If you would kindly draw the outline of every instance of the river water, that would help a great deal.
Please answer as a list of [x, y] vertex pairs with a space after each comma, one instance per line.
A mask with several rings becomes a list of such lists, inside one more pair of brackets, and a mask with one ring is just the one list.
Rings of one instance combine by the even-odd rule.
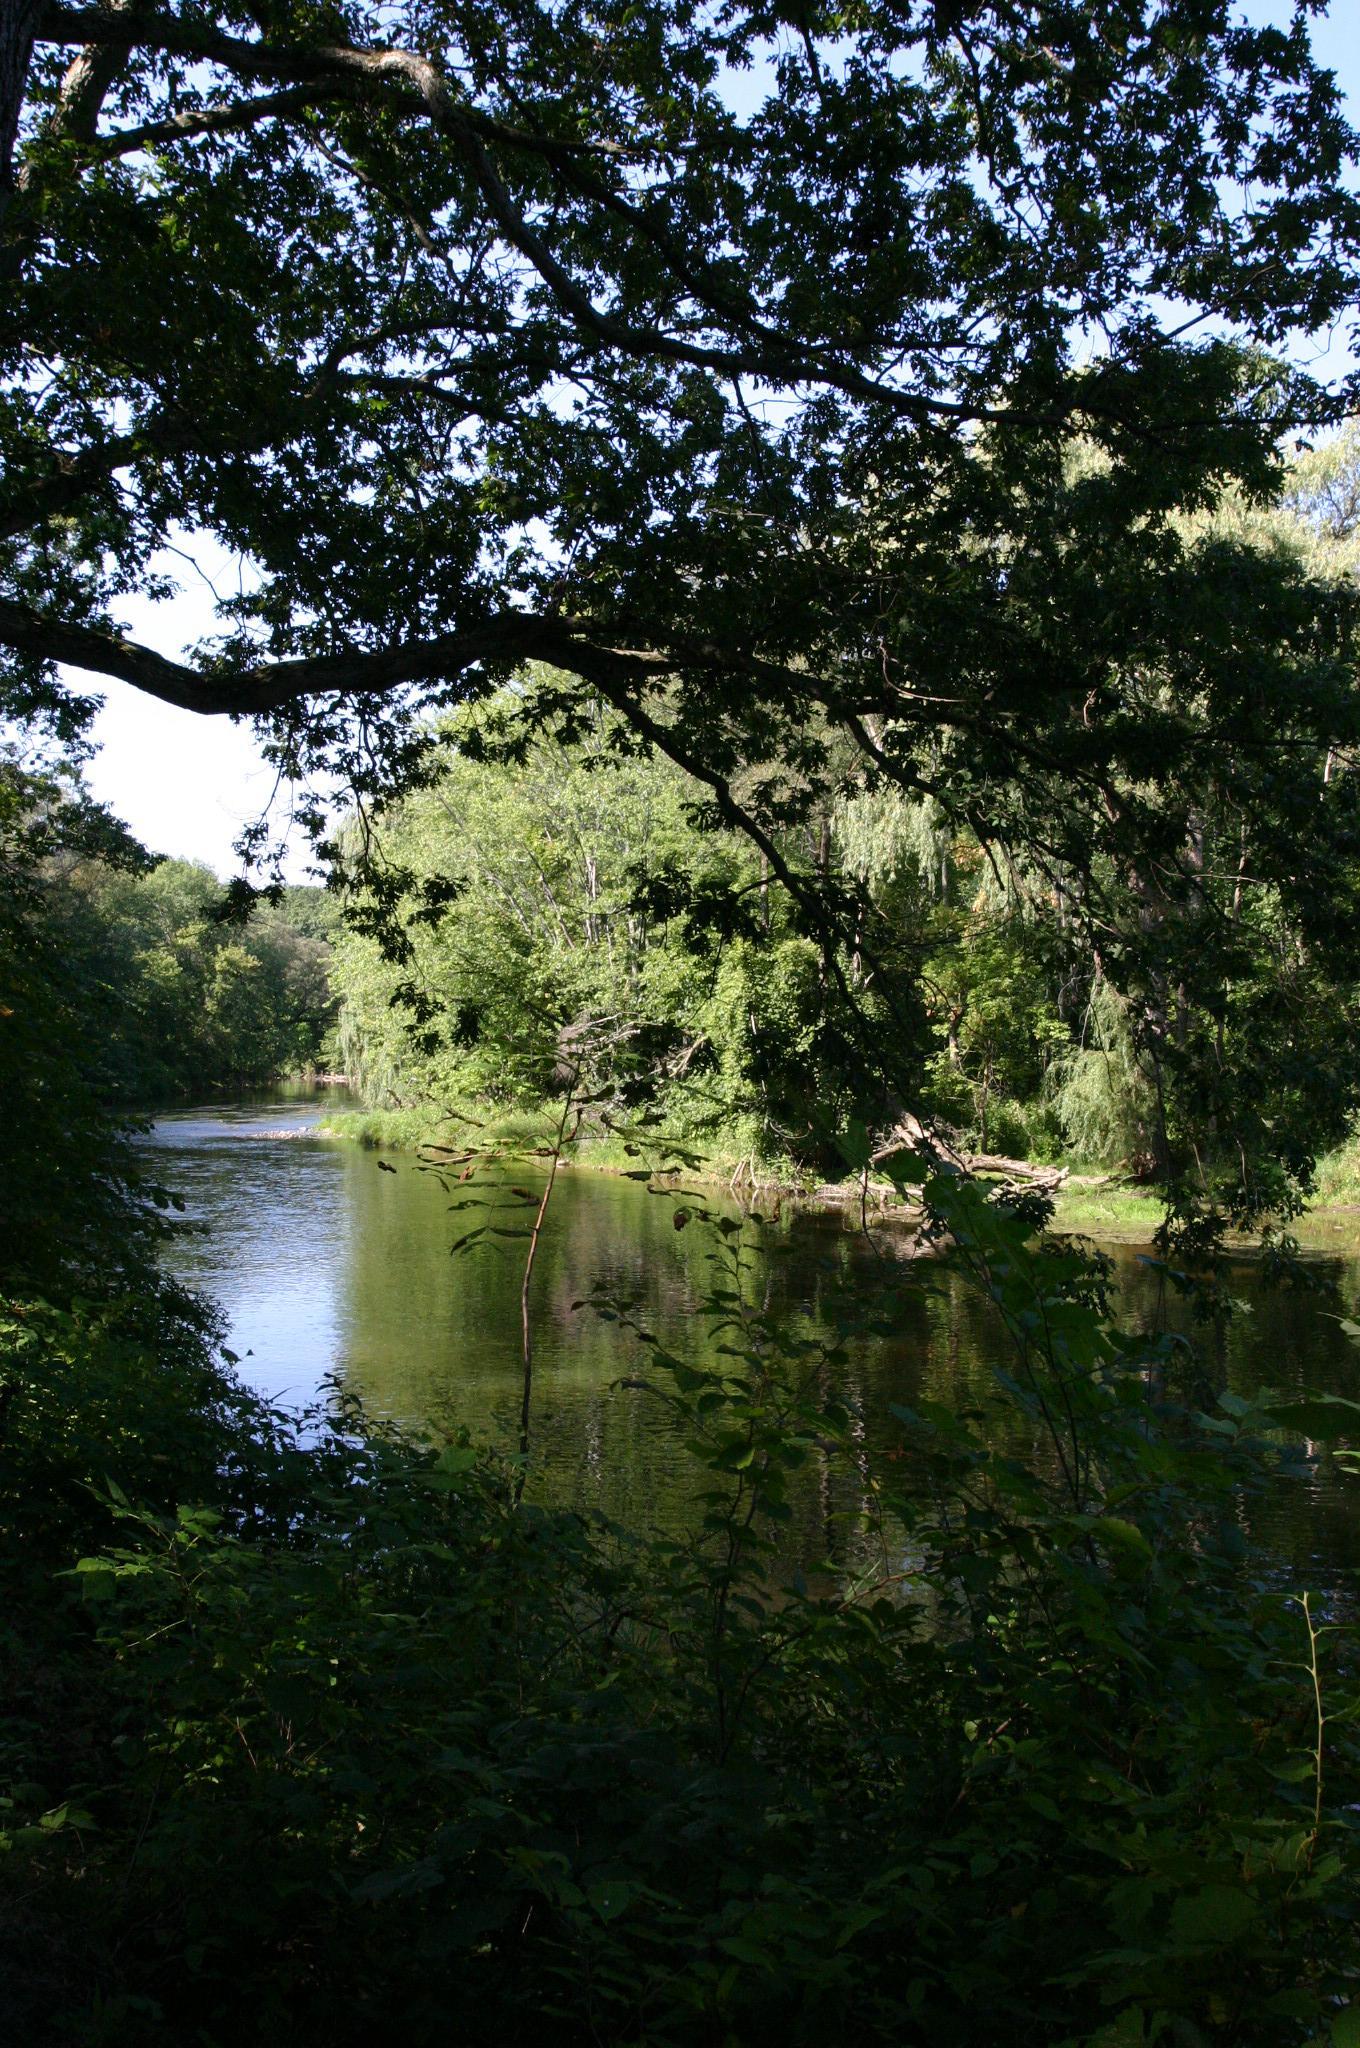
[[[503, 1187], [498, 1210], [454, 1209], [471, 1190], [446, 1185], [407, 1155], [382, 1154], [312, 1132], [336, 1093], [176, 1111], [157, 1119], [146, 1142], [155, 1176], [183, 1197], [195, 1229], [172, 1246], [173, 1270], [221, 1304], [244, 1378], [270, 1398], [296, 1408], [313, 1403], [331, 1378], [378, 1415], [441, 1432], [467, 1426], [475, 1437], [513, 1446], [519, 1425], [522, 1238], [488, 1235], [458, 1254], [450, 1246], [474, 1223], [522, 1228], [526, 1205]], [[532, 1484], [541, 1495], [599, 1509], [631, 1523], [678, 1523], [697, 1480], [680, 1431], [663, 1403], [619, 1382], [646, 1367], [646, 1352], [615, 1323], [574, 1305], [594, 1294], [635, 1303], [637, 1317], [672, 1352], [704, 1363], [714, 1356], [700, 1305], [716, 1283], [715, 1234], [698, 1224], [676, 1230], [678, 1198], [602, 1174], [564, 1169], [554, 1194], [530, 1289], [535, 1351]], [[990, 1309], [960, 1277], [923, 1261], [907, 1268], [892, 1337], [854, 1342], [833, 1370], [866, 1444], [889, 1449], [895, 1432], [891, 1406], [924, 1396], [960, 1407], [986, 1405], [1005, 1346]], [[1360, 1396], [1360, 1356], [1336, 1318], [1360, 1313], [1360, 1259], [1328, 1258], [1316, 1270], [1335, 1289], [1331, 1297], [1270, 1290], [1246, 1263], [1233, 1276], [1241, 1309], [1228, 1328], [1199, 1337], [1208, 1383], [1247, 1395], [1262, 1386]], [[861, 1287], [875, 1262], [849, 1217], [804, 1209], [743, 1233], [754, 1247], [746, 1285], [762, 1306], [798, 1329], [830, 1329], [838, 1302]], [[1323, 1457], [1249, 1508], [1248, 1534], [1309, 1585], [1360, 1588], [1360, 1485]], [[791, 1544], [803, 1564], [856, 1561], [862, 1499], [854, 1461], [807, 1472], [796, 1499]], [[1112, 1246], [1126, 1327], [1185, 1327], [1186, 1317], [1133, 1246]]]

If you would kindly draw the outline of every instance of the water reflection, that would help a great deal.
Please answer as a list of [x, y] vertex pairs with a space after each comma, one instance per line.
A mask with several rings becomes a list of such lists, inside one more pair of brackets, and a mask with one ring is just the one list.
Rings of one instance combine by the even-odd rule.
[[[176, 1112], [155, 1124], [156, 1170], [209, 1229], [175, 1247], [176, 1270], [222, 1302], [246, 1377], [271, 1397], [301, 1404], [334, 1372], [379, 1415], [514, 1442], [520, 1386], [519, 1300], [523, 1247], [517, 1239], [488, 1237], [456, 1257], [449, 1247], [471, 1219], [453, 1206], [464, 1196], [412, 1161], [306, 1135], [335, 1096]], [[676, 1427], [663, 1405], [617, 1385], [644, 1357], [618, 1326], [574, 1305], [595, 1293], [635, 1302], [638, 1318], [674, 1353], [704, 1360], [712, 1342], [698, 1308], [714, 1281], [714, 1238], [698, 1227], [674, 1228], [675, 1203], [628, 1181], [566, 1170], [555, 1195], [531, 1290], [536, 1356], [534, 1444], [538, 1491], [633, 1522], [680, 1520], [695, 1480]], [[1004, 1342], [990, 1308], [960, 1277], [923, 1265], [903, 1269], [892, 1337], [851, 1343], [836, 1370], [839, 1391], [857, 1411], [865, 1444], [888, 1448], [895, 1434], [891, 1406], [923, 1395], [956, 1407], [988, 1407]], [[1336, 1303], [1267, 1290], [1247, 1267], [1236, 1282], [1245, 1307], [1228, 1330], [1201, 1333], [1203, 1370], [1215, 1386], [1250, 1395], [1263, 1384], [1360, 1396], [1360, 1356], [1335, 1320]], [[851, 1223], [835, 1214], [799, 1212], [766, 1229], [750, 1282], [766, 1311], [830, 1332], [843, 1299], [863, 1291], [867, 1254]], [[1327, 1461], [1243, 1508], [1246, 1534], [1278, 1551], [1306, 1582], [1334, 1584], [1360, 1570], [1360, 1527], [1352, 1506], [1354, 1483]], [[855, 1470], [838, 1464], [805, 1475], [791, 1542], [803, 1562], [855, 1556], [859, 1487]], [[1189, 1326], [1187, 1312], [1131, 1247], [1113, 1247], [1125, 1324], [1144, 1330]], [[1360, 1298], [1360, 1262], [1327, 1262], [1348, 1312]], [[1013, 1415], [995, 1425], [1018, 1437], [1023, 1427]]]

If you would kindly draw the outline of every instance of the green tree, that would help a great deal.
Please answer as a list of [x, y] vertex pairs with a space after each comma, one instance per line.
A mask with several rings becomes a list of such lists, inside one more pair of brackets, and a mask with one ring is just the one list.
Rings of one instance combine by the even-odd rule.
[[74, 848], [51, 857], [42, 868], [43, 922], [52, 943], [97, 996], [102, 1027], [92, 1033], [84, 1055], [94, 1084], [108, 1100], [144, 1104], [170, 1094], [237, 1083], [258, 1083], [318, 1064], [335, 1011], [329, 983], [330, 945], [324, 936], [308, 936], [292, 922], [295, 905], [320, 933], [328, 916], [309, 900], [322, 892], [292, 891], [277, 905], [263, 899], [251, 906], [245, 924], [224, 921], [224, 886], [206, 865], [146, 857], [142, 872], [128, 872]]
[[0, 755], [0, 1245], [0, 1279], [6, 1287], [37, 1290], [58, 1301], [83, 1293], [95, 1297], [135, 1284], [147, 1285], [162, 1209], [155, 1191], [144, 1188], [124, 1132], [104, 1111], [96, 1048], [111, 1028], [108, 990], [62, 948], [60, 920], [52, 917], [52, 871], [96, 860], [122, 876], [145, 872], [150, 858], [105, 809], [90, 800], [72, 769], [59, 761], [26, 759], [11, 748]]
[[[1357, 778], [1333, 772], [1355, 747], [1354, 592], [1256, 541], [1193, 523], [1229, 489], [1258, 505], [1279, 486], [1281, 437], [1339, 417], [1349, 400], [1282, 358], [1287, 334], [1345, 317], [1355, 298], [1360, 205], [1347, 180], [1355, 143], [1299, 5], [1282, 28], [1241, 25], [1226, 0], [882, 1], [855, 17], [670, 7], [471, 9], [449, 0], [406, 16], [272, 2], [255, 16], [49, 9], [7, 49], [5, 81], [24, 80], [3, 230], [4, 513], [0, 630], [11, 701], [60, 716], [51, 664], [68, 660], [202, 711], [260, 714], [285, 767], [338, 769], [359, 796], [418, 767], [424, 742], [409, 713], [449, 708], [537, 656], [578, 677], [710, 791], [712, 819], [751, 835], [828, 965], [858, 916], [790, 826], [879, 781], [932, 801], [998, 856], [1045, 867], [1153, 1039], [1174, 1002], [1199, 1013], [1223, 967], [1214, 945], [1182, 945], [1174, 907], [1197, 904], [1196, 819], [1217, 807], [1246, 824], [1245, 870], [1308, 946], [1353, 947]], [[219, 644], [177, 663], [117, 631], [119, 596], [154, 581], [158, 545], [187, 528], [247, 554], [254, 576], [221, 607]], [[860, 1057], [901, 1093], [920, 1091], [921, 1011], [860, 1037]]]
[[[399, 943], [370, 899], [361, 901], [337, 943], [336, 978], [344, 999], [339, 1040], [346, 1066], [373, 1101], [474, 1100], [497, 1106], [537, 1106], [575, 1072], [584, 1086], [613, 1092], [616, 1111], [652, 1082], [681, 1128], [695, 1133], [757, 1111], [752, 1059], [772, 1060], [772, 1045], [756, 1054], [753, 1005], [769, 1005], [781, 977], [749, 958], [758, 931], [763, 952], [771, 936], [770, 890], [761, 888], [756, 857], [739, 836], [703, 830], [692, 819], [704, 791], [669, 764], [638, 752], [617, 717], [598, 704], [569, 745], [536, 730], [533, 691], [504, 695], [472, 721], [455, 721], [442, 734], [440, 773], [382, 816], [383, 857], [401, 881]], [[732, 890], [764, 906], [730, 927]]]

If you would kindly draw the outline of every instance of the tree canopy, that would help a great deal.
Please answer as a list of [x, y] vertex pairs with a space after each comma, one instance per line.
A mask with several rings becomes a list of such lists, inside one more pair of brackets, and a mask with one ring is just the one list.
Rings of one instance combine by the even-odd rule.
[[[1280, 27], [1248, 26], [1225, 0], [896, 0], [846, 11], [735, 5], [284, 5], [11, 9], [0, 79], [23, 80], [3, 222], [0, 639], [11, 705], [56, 711], [52, 664], [68, 662], [204, 712], [260, 715], [286, 767], [338, 766], [361, 793], [408, 769], [426, 741], [411, 716], [474, 698], [536, 657], [579, 679], [709, 793], [712, 819], [749, 833], [811, 927], [862, 916], [853, 887], [790, 851], [787, 826], [827, 800], [885, 783], [922, 798], [1062, 900], [1157, 1031], [1167, 986], [1221, 974], [1223, 928], [1205, 872], [1273, 892], [1303, 942], [1341, 957], [1354, 940], [1354, 588], [1294, 551], [1206, 516], [1229, 493], [1258, 504], [1280, 488], [1283, 439], [1325, 427], [1354, 405], [1354, 379], [1325, 387], [1290, 356], [1291, 339], [1352, 316], [1360, 246], [1354, 135], [1310, 46], [1308, 0]], [[163, 542], [209, 534], [248, 565], [213, 643], [172, 661], [117, 629], [119, 598], [154, 585]], [[567, 687], [538, 697], [540, 722], [575, 716]]]
[[[911, 3], [820, 14], [738, 6], [315, 8], [39, 10], [5, 226], [7, 643], [15, 661], [70, 660], [205, 711], [272, 711], [314, 693], [444, 689], [484, 665], [548, 655], [639, 693], [663, 676], [894, 713], [926, 682], [940, 629], [984, 667], [1024, 656], [1024, 613], [997, 584], [996, 541], [1088, 522], [1128, 536], [1237, 473], [1261, 484], [1280, 428], [1335, 412], [1343, 396], [1245, 358], [1232, 337], [1268, 344], [1346, 316], [1354, 296], [1360, 212], [1342, 177], [1354, 145], [1332, 79], [1311, 60], [1305, 4], [1286, 31], [1242, 27], [1222, 0], [985, 5]], [[213, 532], [259, 567], [260, 587], [227, 607], [225, 648], [191, 668], [158, 661], [107, 634], [116, 601], [172, 527]], [[1111, 456], [1114, 480], [1058, 511], [1053, 454], [1080, 430]], [[1060, 658], [1061, 592], [1045, 645]]]

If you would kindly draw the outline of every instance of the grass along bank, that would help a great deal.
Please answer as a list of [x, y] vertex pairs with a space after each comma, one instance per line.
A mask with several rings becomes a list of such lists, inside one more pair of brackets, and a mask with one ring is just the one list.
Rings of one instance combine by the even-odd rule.
[[[482, 1105], [457, 1105], [440, 1112], [427, 1105], [385, 1110], [341, 1109], [329, 1112], [317, 1127], [321, 1135], [377, 1149], [413, 1152], [430, 1144], [520, 1156], [550, 1145], [556, 1126], [557, 1110], [495, 1112]], [[1109, 1180], [1100, 1185], [1101, 1169], [1096, 1162], [1062, 1161], [1073, 1178], [1057, 1189], [1053, 1222], [1057, 1231], [1110, 1242], [1149, 1243], [1161, 1217], [1156, 1188]], [[1316, 1200], [1291, 1228], [1306, 1251], [1360, 1254], [1360, 1139], [1358, 1135], [1319, 1161]], [[697, 1176], [715, 1185], [775, 1189], [786, 1196], [831, 1203], [852, 1201], [858, 1195], [858, 1181], [827, 1184], [789, 1158], [775, 1161], [757, 1159], [739, 1129], [705, 1145]], [[646, 1147], [618, 1132], [582, 1135], [566, 1155], [575, 1168], [608, 1173], [634, 1172], [647, 1160], [666, 1159], [666, 1147], [654, 1138]], [[874, 1178], [870, 1195], [891, 1198], [889, 1182]]]
[[[484, 1105], [455, 1105], [441, 1111], [428, 1105], [385, 1110], [339, 1109], [328, 1113], [316, 1127], [318, 1134], [375, 1149], [415, 1152], [430, 1146], [517, 1157], [549, 1153], [557, 1136], [562, 1106], [553, 1103], [538, 1110], [495, 1111]], [[790, 1159], [758, 1158], [748, 1135], [739, 1128], [691, 1146], [685, 1138], [653, 1131], [583, 1131], [566, 1145], [563, 1163], [608, 1173], [636, 1172], [644, 1165], [681, 1168], [715, 1183], [773, 1188], [789, 1193], [812, 1195], [817, 1178]]]

